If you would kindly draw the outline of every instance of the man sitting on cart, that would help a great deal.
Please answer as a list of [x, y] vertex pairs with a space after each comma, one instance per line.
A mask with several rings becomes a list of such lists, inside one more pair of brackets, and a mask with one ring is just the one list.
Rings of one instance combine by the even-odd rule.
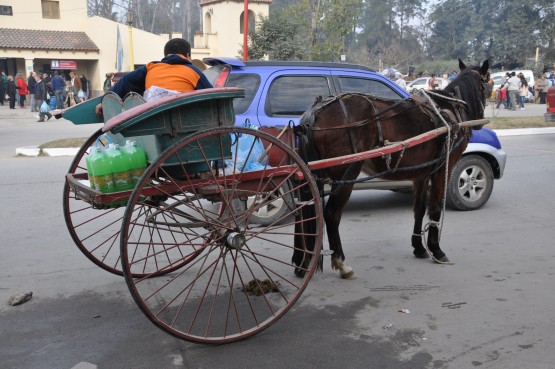
[[[161, 93], [166, 94], [179, 93], [208, 88], [212, 88], [211, 84], [200, 70], [192, 64], [190, 59], [191, 47], [188, 41], [181, 38], [175, 38], [168, 41], [164, 48], [164, 53], [165, 57], [159, 62], [152, 62], [129, 73], [123, 76], [110, 90], [123, 99], [128, 92], [135, 92], [143, 96], [148, 100], [152, 97]], [[96, 105], [96, 112], [98, 116], [102, 116], [102, 104]]]

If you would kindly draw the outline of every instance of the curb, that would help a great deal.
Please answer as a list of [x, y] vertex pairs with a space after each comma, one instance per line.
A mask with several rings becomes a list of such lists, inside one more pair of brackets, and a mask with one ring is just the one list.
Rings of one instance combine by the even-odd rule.
[[[41, 155], [57, 157], [60, 156], [75, 156], [80, 149], [81, 148], [49, 148], [41, 149], [37, 146], [29, 146], [27, 147], [16, 148], [16, 155], [35, 157]], [[549, 134], [555, 134], [555, 127], [547, 127], [545, 128], [533, 128], [511, 129], [504, 129], [494, 130], [498, 137], [526, 135]]]
[[547, 134], [551, 134], [555, 133], [555, 127], [546, 127], [544, 128], [533, 128], [509, 129], [505, 129], [493, 130], [499, 137], [509, 136], [528, 135]]
[[35, 157], [42, 155], [47, 156], [57, 157], [62, 156], [75, 156], [80, 149], [81, 148], [47, 148], [41, 149], [37, 146], [30, 146], [26, 147], [16, 148], [16, 155]]

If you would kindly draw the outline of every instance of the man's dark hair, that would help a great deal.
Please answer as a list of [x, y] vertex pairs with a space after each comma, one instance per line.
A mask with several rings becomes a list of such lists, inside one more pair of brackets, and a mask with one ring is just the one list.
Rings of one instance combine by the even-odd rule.
[[516, 74], [517, 73], [513, 71], [511, 74], [511, 76], [515, 76]]
[[176, 38], [168, 41], [165, 45], [164, 50], [164, 54], [165, 56], [171, 54], [181, 54], [185, 56], [189, 56], [191, 52], [191, 45], [185, 40], [181, 38]]

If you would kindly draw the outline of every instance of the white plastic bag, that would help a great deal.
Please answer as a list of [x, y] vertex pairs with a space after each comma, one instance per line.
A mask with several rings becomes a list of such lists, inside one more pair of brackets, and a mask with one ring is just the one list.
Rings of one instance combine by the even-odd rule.
[[40, 112], [45, 113], [49, 111], [49, 106], [47, 102], [45, 101], [43, 101], [40, 107]]
[[[226, 167], [231, 168], [235, 165], [234, 172], [245, 172], [265, 169], [268, 158], [267, 154], [261, 161], [260, 159], [264, 153], [265, 149], [263, 144], [259, 139], [252, 135], [244, 134], [238, 136], [232, 135], [232, 146], [231, 148], [232, 158], [226, 161]], [[257, 129], [258, 127], [250, 125], [245, 126], [252, 129]]]

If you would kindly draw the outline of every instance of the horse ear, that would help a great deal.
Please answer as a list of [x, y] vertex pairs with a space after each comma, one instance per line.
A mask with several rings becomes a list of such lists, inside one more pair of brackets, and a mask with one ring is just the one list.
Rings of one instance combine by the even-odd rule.
[[458, 59], [459, 63], [459, 67], [460, 71], [464, 71], [462, 70], [466, 69], [466, 65], [464, 63], [461, 59]]
[[483, 63], [481, 69], [481, 73], [482, 75], [486, 75], [488, 71], [489, 67], [489, 59], [486, 59]]

